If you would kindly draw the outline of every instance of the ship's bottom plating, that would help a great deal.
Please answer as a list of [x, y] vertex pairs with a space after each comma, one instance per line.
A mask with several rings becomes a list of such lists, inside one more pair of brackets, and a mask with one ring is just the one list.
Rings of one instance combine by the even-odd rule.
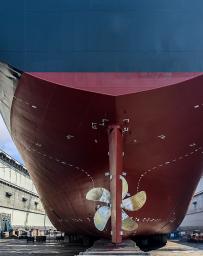
[[109, 170], [109, 164], [107, 130], [108, 126], [117, 123], [122, 128], [124, 157], [122, 170], [129, 186], [125, 201], [132, 196], [136, 200], [141, 197], [144, 201], [144, 194], [139, 194], [140, 191], [145, 191], [147, 196], [145, 204], [136, 212], [130, 210], [128, 200], [123, 205], [127, 208], [126, 213], [130, 219], [138, 224], [138, 228], [133, 231], [123, 231], [123, 237], [159, 233], [166, 233], [176, 228], [183, 218], [192, 194], [201, 174], [201, 168], [203, 161], [203, 155], [202, 151], [203, 139], [202, 133], [203, 125], [201, 121], [203, 117], [202, 107], [203, 101], [202, 76], [178, 84], [150, 91], [114, 96], [79, 90], [41, 80], [27, 74], [23, 74], [16, 89], [12, 105], [11, 116], [11, 129], [13, 137], [20, 151], [40, 194], [48, 214], [56, 227], [69, 233], [77, 232], [82, 234], [109, 237], [111, 233], [111, 226], [109, 221], [102, 232], [97, 229], [94, 224], [95, 206], [100, 208], [106, 204], [102, 202], [98, 204], [86, 199], [87, 192], [95, 188], [103, 188], [110, 191], [109, 176], [104, 176]]

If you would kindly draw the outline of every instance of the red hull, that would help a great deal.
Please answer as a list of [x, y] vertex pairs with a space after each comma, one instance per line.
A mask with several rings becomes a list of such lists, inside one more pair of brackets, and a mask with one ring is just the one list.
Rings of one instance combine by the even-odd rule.
[[[122, 95], [119, 88], [109, 95], [102, 93], [76, 89], [46, 81], [25, 73], [20, 78], [12, 105], [11, 118], [11, 129], [14, 140], [20, 151], [37, 188], [49, 217], [57, 228], [68, 233], [76, 233], [106, 237], [110, 237], [110, 220], [103, 231], [96, 230], [93, 220], [98, 204], [104, 204], [87, 200], [86, 195], [89, 190], [95, 187], [102, 187], [110, 190], [110, 184], [109, 177], [104, 174], [109, 171], [108, 142], [108, 136], [107, 129], [109, 125], [116, 124], [123, 128], [123, 146], [124, 150], [123, 167], [129, 187], [129, 194], [133, 195], [142, 190], [146, 191], [147, 199], [145, 205], [138, 211], [126, 212], [138, 225], [138, 230], [131, 232], [124, 232], [123, 236], [144, 235], [159, 233], [167, 233], [175, 229], [183, 218], [195, 188], [202, 173], [203, 155], [203, 104], [203, 75], [193, 78], [194, 74], [183, 81], [173, 85], [156, 88], [142, 92], [136, 89], [138, 84]], [[152, 78], [152, 83], [156, 78], [156, 72]], [[128, 81], [128, 73], [125, 77]]]

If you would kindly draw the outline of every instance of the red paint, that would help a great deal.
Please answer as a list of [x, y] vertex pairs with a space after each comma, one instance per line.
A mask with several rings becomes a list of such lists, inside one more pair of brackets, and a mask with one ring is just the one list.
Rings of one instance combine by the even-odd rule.
[[156, 89], [186, 81], [199, 76], [203, 74], [199, 72], [181, 73], [176, 72], [172, 73], [166, 73], [161, 72], [157, 73], [145, 72], [147, 73], [129, 72], [65, 72], [67, 73], [59, 72], [56, 73], [52, 72], [46, 72], [42, 73], [29, 73], [34, 76], [52, 83], [59, 84], [67, 87], [72, 88], [93, 92], [108, 95], [117, 96], [132, 93], [134, 93]]
[[[176, 229], [182, 220], [196, 186], [202, 173], [203, 159], [203, 120], [203, 76], [199, 76], [168, 87], [169, 78], [163, 87], [143, 92], [127, 94], [122, 76], [120, 82], [123, 95], [115, 96], [97, 93], [71, 88], [39, 79], [28, 74], [23, 74], [16, 89], [11, 112], [11, 125], [12, 135], [37, 188], [49, 217], [57, 229], [70, 233], [76, 233], [111, 238], [110, 220], [102, 233], [96, 229], [93, 220], [97, 203], [86, 200], [86, 194], [93, 187], [103, 187], [110, 190], [109, 179], [104, 174], [109, 168], [109, 159], [107, 153], [109, 149], [107, 129], [110, 124], [117, 124], [123, 127], [123, 119], [129, 119], [128, 130], [123, 138], [123, 150], [125, 154], [123, 161], [123, 169], [127, 174], [126, 179], [129, 186], [129, 193], [133, 195], [142, 190], [146, 191], [147, 200], [144, 206], [138, 211], [126, 213], [138, 223], [139, 227], [136, 233], [123, 232], [124, 238], [140, 235], [160, 233], [166, 233]], [[150, 88], [154, 88], [155, 81], [160, 75], [156, 73], [147, 79]], [[109, 120], [105, 125], [101, 125], [103, 117]], [[92, 122], [97, 122], [97, 129], [92, 129]], [[73, 139], [67, 140], [66, 135], [73, 135]], [[165, 139], [160, 139], [158, 135], [165, 135]], [[98, 79], [98, 84], [102, 85], [103, 81]], [[95, 91], [99, 87], [95, 81]], [[115, 83], [120, 78], [118, 73]], [[134, 86], [139, 89], [139, 82]], [[188, 146], [195, 142], [195, 147]], [[191, 77], [190, 73], [185, 77]], [[119, 91], [115, 90], [115, 95]]]
[[123, 152], [122, 131], [119, 125], [111, 125], [108, 130], [109, 144], [109, 166], [111, 178], [110, 182], [111, 202], [111, 211], [112, 243], [120, 243], [122, 240], [121, 230], [122, 212], [121, 206], [122, 200], [122, 186], [120, 176], [122, 172], [123, 166]]

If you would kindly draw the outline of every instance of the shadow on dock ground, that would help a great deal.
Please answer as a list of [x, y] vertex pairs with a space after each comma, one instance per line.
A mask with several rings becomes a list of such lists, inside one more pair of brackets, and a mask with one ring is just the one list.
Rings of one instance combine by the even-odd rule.
[[69, 244], [62, 242], [52, 242], [54, 241], [43, 243], [27, 243], [26, 241], [9, 239], [10, 240], [0, 240], [0, 256], [26, 256], [30, 255], [37, 256], [50, 256], [54, 255], [63, 256], [86, 255], [93, 255], [91, 256], [101, 255], [105, 256], [106, 255], [136, 255], [141, 256], [145, 255], [156, 256], [185, 256], [190, 254], [192, 256], [203, 256], [203, 244], [198, 244], [181, 242], [177, 241], [169, 241], [166, 246], [158, 250], [153, 251], [146, 253], [141, 251], [131, 243], [128, 247], [124, 246], [110, 247], [106, 247], [99, 245], [94, 246], [88, 249], [81, 245], [77, 244]]

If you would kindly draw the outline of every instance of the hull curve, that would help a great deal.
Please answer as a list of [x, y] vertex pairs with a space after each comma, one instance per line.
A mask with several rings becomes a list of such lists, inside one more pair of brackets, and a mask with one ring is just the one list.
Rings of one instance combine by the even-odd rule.
[[[142, 191], [146, 192], [146, 202], [140, 210], [125, 211], [132, 220], [137, 223], [137, 228], [133, 231], [123, 231], [123, 237], [167, 233], [175, 229], [183, 219], [194, 190], [202, 173], [203, 155], [203, 138], [202, 133], [203, 125], [201, 121], [203, 116], [203, 90], [201, 85], [203, 78], [201, 74], [169, 86], [164, 86], [150, 90], [114, 95], [85, 90], [79, 88], [69, 87], [35, 77], [31, 74], [23, 73], [19, 79], [12, 102], [11, 115], [11, 133], [31, 175], [50, 219], [57, 228], [71, 234], [75, 233], [105, 237], [111, 237], [110, 220], [101, 232], [95, 227], [94, 216], [99, 207], [104, 206], [105, 202], [97, 202], [85, 199], [90, 190], [98, 187], [110, 190], [110, 178], [104, 174], [109, 171], [108, 140], [107, 129], [109, 125], [119, 125], [123, 133], [123, 169], [128, 186], [128, 194], [125, 199]], [[135, 82], [134, 88], [139, 84]]]

